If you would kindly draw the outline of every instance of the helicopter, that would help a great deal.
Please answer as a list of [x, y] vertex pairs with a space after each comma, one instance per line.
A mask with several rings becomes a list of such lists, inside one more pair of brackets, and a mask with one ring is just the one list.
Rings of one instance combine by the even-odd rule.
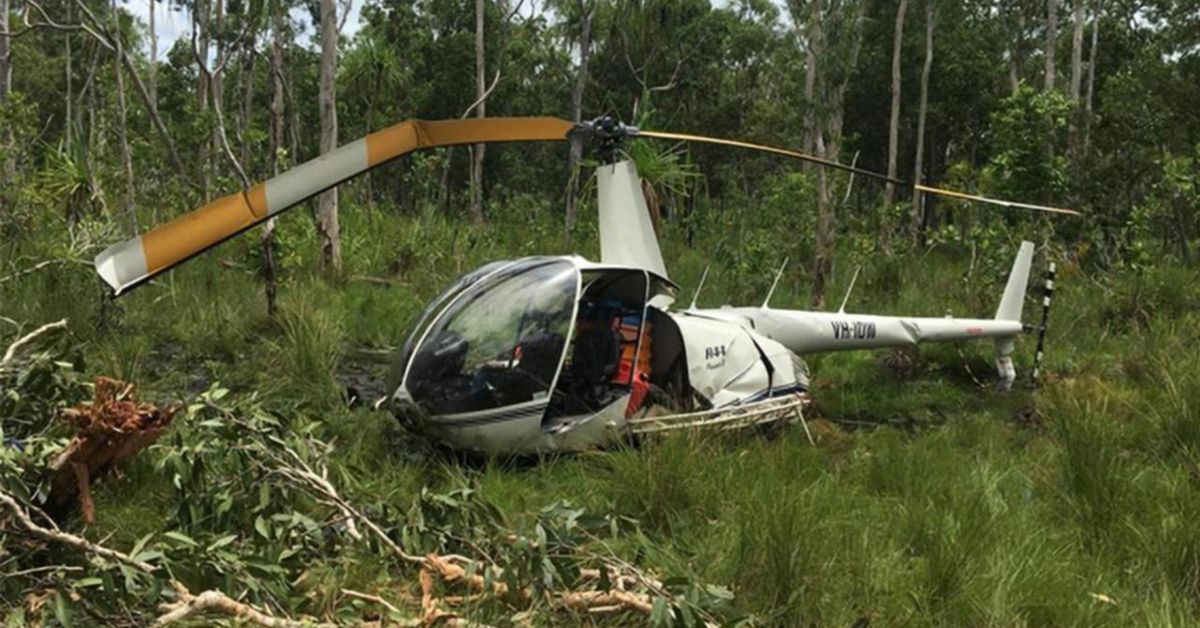
[[769, 306], [779, 274], [762, 305], [714, 308], [673, 308], [681, 287], [669, 278], [636, 167], [619, 149], [632, 137], [707, 143], [762, 151], [916, 188], [924, 192], [1002, 206], [1064, 214], [1079, 214], [1074, 210], [1000, 200], [903, 181], [789, 149], [698, 135], [643, 130], [608, 117], [576, 123], [550, 116], [402, 122], [348, 144], [247, 189], [236, 192], [100, 253], [94, 261], [99, 276], [119, 295], [316, 194], [417, 149], [485, 142], [591, 140], [600, 159], [595, 171], [599, 216], [600, 262], [574, 255], [529, 257], [491, 262], [460, 277], [425, 307], [396, 358], [396, 379], [384, 401], [398, 417], [453, 449], [486, 454], [534, 454], [592, 449], [658, 432], [682, 429], [729, 430], [780, 422], [804, 422], [810, 381], [802, 356], [824, 352], [902, 347], [919, 343], [990, 339], [995, 345], [999, 389], [1010, 389], [1016, 375], [1011, 357], [1018, 334], [1039, 333], [1035, 365], [1040, 361], [1053, 281], [1053, 268], [1048, 276], [1040, 326], [1025, 325], [1021, 319], [1035, 248], [1029, 241], [1020, 246], [993, 318], [909, 317], [845, 312], [846, 301], [834, 312], [778, 309]]

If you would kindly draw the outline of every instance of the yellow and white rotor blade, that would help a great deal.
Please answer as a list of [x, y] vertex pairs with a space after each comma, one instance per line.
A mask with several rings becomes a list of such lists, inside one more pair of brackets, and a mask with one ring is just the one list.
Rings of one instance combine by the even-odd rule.
[[549, 117], [519, 117], [432, 121], [411, 120], [400, 123], [357, 140], [252, 187], [218, 199], [189, 213], [130, 240], [111, 246], [95, 258], [95, 266], [99, 275], [119, 294], [315, 195], [387, 162], [414, 151], [428, 148], [486, 142], [539, 141], [562, 141], [574, 127], [570, 121]]

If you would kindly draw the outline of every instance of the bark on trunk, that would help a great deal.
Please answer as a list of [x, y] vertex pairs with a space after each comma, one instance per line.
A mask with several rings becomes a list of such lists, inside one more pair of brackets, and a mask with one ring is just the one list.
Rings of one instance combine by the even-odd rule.
[[[11, 61], [9, 36], [0, 34], [0, 106], [4, 105], [11, 90]], [[0, 163], [0, 184], [7, 183], [12, 178], [14, 167], [9, 156], [13, 142], [11, 129], [6, 124], [4, 129], [0, 129], [0, 150], [6, 155]], [[0, 0], [0, 32], [9, 32], [9, 0]], [[7, 187], [0, 185], [0, 188]]]
[[[209, 37], [211, 13], [211, 6], [208, 0], [197, 0], [193, 18], [193, 27], [196, 33], [198, 54], [197, 64], [205, 67], [198, 67], [198, 80], [197, 89], [198, 109], [202, 112], [207, 111], [209, 100], [209, 90], [211, 86], [211, 80], [207, 68], [210, 41]], [[211, 160], [209, 147], [206, 142], [201, 142], [200, 161], [203, 197], [206, 203], [211, 199]]]
[[1024, 13], [1018, 8], [1017, 22], [1016, 31], [1013, 36], [1010, 49], [1009, 62], [1009, 70], [1010, 92], [1015, 94], [1020, 87], [1022, 66], [1024, 53], [1022, 43], [1024, 41], [1025, 19]]
[[[319, 103], [321, 132], [320, 147], [321, 155], [336, 150], [338, 143], [338, 132], [335, 83], [337, 59], [338, 29], [335, 0], [321, 0], [321, 38], [322, 42]], [[322, 194], [318, 202], [317, 221], [321, 251], [321, 266], [328, 272], [340, 272], [342, 265], [339, 224], [338, 219], [338, 191], [336, 187]]]
[[1073, 18], [1072, 55], [1071, 60], [1070, 97], [1073, 102], [1078, 104], [1080, 100], [1082, 80], [1082, 57], [1085, 11], [1085, 5], [1084, 0], [1075, 0]]
[[[73, 67], [72, 37], [70, 32], [64, 32], [65, 64], [64, 81], [66, 94], [65, 109], [64, 132], [67, 146], [70, 147], [73, 143], [74, 114], [72, 109]], [[67, 20], [70, 24], [72, 19], [72, 6], [67, 4]]]
[[1092, 22], [1092, 28], [1087, 71], [1087, 87], [1084, 106], [1083, 150], [1086, 155], [1090, 145], [1090, 128], [1092, 120], [1094, 91], [1095, 87], [1095, 71], [1098, 41], [1098, 36], [1101, 14], [1101, 7], [1098, 1], [1094, 6]]
[[149, 35], [150, 55], [147, 78], [148, 88], [153, 106], [157, 108], [157, 93], [156, 70], [158, 54], [158, 39], [156, 31], [156, 0], [149, 0], [148, 9]]
[[[828, 186], [826, 168], [818, 168], [818, 219], [813, 264], [813, 278], [811, 296], [811, 305], [815, 308], [823, 308], [825, 304], [825, 290], [832, 268], [834, 216]], [[818, 127], [815, 134], [815, 142], [817, 154], [824, 158], [826, 154], [822, 131]]]
[[1048, 92], [1055, 88], [1056, 76], [1055, 53], [1058, 35], [1058, 0], [1047, 0], [1047, 15], [1046, 36], [1044, 56], [1044, 91]]
[[[283, 14], [277, 6], [272, 15], [273, 29], [270, 62], [270, 71], [272, 90], [270, 135], [270, 162], [273, 175], [277, 175], [283, 170], [282, 155], [285, 144], [285, 97], [283, 77], [284, 49], [284, 21]], [[268, 317], [274, 321], [276, 314], [277, 276], [273, 249], [274, 245], [275, 218], [269, 218], [264, 227], [260, 241], [260, 253], [264, 288]]]
[[121, 61], [124, 57], [124, 47], [120, 27], [118, 6], [116, 0], [112, 0], [111, 7], [115, 45], [115, 54], [113, 66], [116, 80], [117, 120], [117, 131], [122, 169], [125, 181], [125, 188], [122, 197], [122, 205], [130, 221], [131, 233], [136, 236], [138, 232], [137, 216], [133, 198], [134, 188], [134, 180], [127, 128], [127, 106], [124, 85], [124, 74]]
[[[895, 178], [897, 166], [898, 137], [902, 87], [901, 76], [901, 59], [904, 24], [908, 0], [900, 0], [895, 22], [892, 56], [891, 79], [891, 106], [890, 117], [887, 174], [889, 178]], [[885, 206], [891, 206], [894, 200], [895, 189], [893, 184], [887, 183], [885, 190]]]
[[[476, 118], [482, 118], [486, 116], [486, 102], [485, 51], [484, 39], [485, 33], [485, 0], [475, 0], [476, 23], [475, 28], [475, 55], [476, 83], [478, 104], [476, 108]], [[485, 144], [480, 143], [473, 146], [470, 184], [471, 192], [471, 213], [476, 222], [484, 219], [483, 187], [484, 183], [483, 166], [486, 148]]]
[[[821, 43], [823, 8], [821, 0], [816, 0], [813, 5], [805, 47], [806, 64], [805, 69], [804, 95], [805, 99], [804, 136], [804, 151], [811, 154], [815, 150], [817, 130], [815, 92], [818, 69], [818, 53]], [[804, 168], [811, 171], [812, 165], [805, 161]]]
[[[210, 80], [211, 100], [215, 116], [220, 120], [224, 114], [224, 70], [227, 52], [227, 46], [221, 34], [224, 20], [224, 0], [215, 0], [214, 18], [211, 29], [215, 34], [214, 41], [216, 48], [214, 68]], [[208, 153], [213, 156], [219, 151], [222, 145], [222, 137], [224, 129], [215, 128], [211, 131]], [[219, 177], [221, 172], [221, 160], [213, 160], [212, 176]]]
[[[577, 123], [581, 121], [583, 96], [588, 77], [588, 66], [591, 43], [591, 29], [594, 7], [585, 0], [580, 0], [578, 5], [581, 15], [581, 32], [578, 41], [580, 60], [572, 91], [572, 120]], [[583, 151], [582, 138], [576, 137], [571, 138], [568, 163], [569, 180], [566, 192], [565, 219], [565, 234], [569, 240], [577, 218], [577, 206], [580, 177], [579, 168]]]
[[[933, 59], [933, 42], [935, 10], [935, 0], [925, 0], [925, 54], [921, 77], [917, 135], [914, 163], [914, 183], [923, 183], [923, 166], [929, 78]], [[912, 197], [911, 230], [914, 242], [919, 241], [924, 221], [923, 195], [914, 188]]]

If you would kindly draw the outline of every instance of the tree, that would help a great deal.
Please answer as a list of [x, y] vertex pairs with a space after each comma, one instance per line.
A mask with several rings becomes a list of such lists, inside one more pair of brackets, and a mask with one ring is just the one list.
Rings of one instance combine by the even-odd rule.
[[1058, 0], [1047, 0], [1047, 16], [1045, 36], [1044, 59], [1044, 91], [1050, 91], [1054, 89], [1056, 84], [1056, 73], [1055, 56], [1058, 34]]
[[[574, 79], [571, 95], [571, 110], [572, 120], [577, 123], [582, 120], [583, 100], [584, 92], [588, 78], [588, 63], [591, 52], [592, 22], [596, 9], [594, 0], [578, 0], [577, 5], [580, 22], [580, 30], [577, 40], [579, 62]], [[579, 171], [583, 150], [583, 138], [575, 136], [571, 138], [568, 159], [568, 171], [570, 176], [566, 193], [565, 222], [565, 230], [568, 238], [575, 226], [579, 188]]]
[[127, 109], [122, 62], [124, 55], [123, 37], [120, 22], [120, 13], [116, 0], [111, 1], [111, 15], [113, 23], [112, 31], [114, 35], [116, 49], [113, 64], [116, 81], [116, 94], [118, 114], [117, 121], [117, 131], [122, 171], [125, 179], [125, 188], [122, 197], [122, 205], [130, 220], [131, 233], [135, 235], [139, 232], [134, 202], [134, 177], [127, 128]]
[[[0, 110], [6, 105], [12, 86], [11, 47], [9, 32], [9, 0], [0, 0], [0, 34], [0, 58]], [[11, 127], [6, 124], [0, 132], [0, 152], [3, 156], [0, 166], [0, 184], [6, 183], [10, 178], [12, 167], [8, 154], [11, 150], [13, 140]]]
[[[896, 14], [892, 53], [891, 88], [891, 104], [889, 130], [887, 174], [889, 178], [895, 178], [897, 167], [896, 161], [898, 148], [898, 137], [901, 101], [901, 59], [904, 24], [908, 0], [901, 0]], [[888, 183], [885, 189], [885, 205], [889, 206], [894, 202], [894, 184]]]
[[[486, 5], [485, 0], [475, 0], [475, 60], [476, 96], [475, 113], [477, 118], [484, 118], [486, 114], [487, 87], [485, 73], [485, 15]], [[473, 146], [470, 186], [471, 196], [471, 213], [476, 221], [484, 220], [483, 195], [484, 180], [483, 167], [486, 145], [481, 143]]]
[[1077, 104], [1080, 100], [1083, 71], [1082, 64], [1083, 39], [1085, 19], [1085, 0], [1074, 0], [1071, 69], [1069, 92], [1069, 98]]
[[[935, 0], [925, 0], [925, 51], [921, 77], [919, 106], [913, 182], [917, 184], [923, 183], [923, 167], [928, 96], [928, 89], [934, 51], [933, 44], [935, 9]], [[911, 219], [911, 232], [914, 238], [919, 238], [924, 221], [923, 197], [920, 191], [914, 187], [912, 198]]]
[[[335, 0], [320, 0], [321, 44], [319, 91], [319, 112], [321, 132], [320, 151], [323, 155], [337, 149], [338, 142], [338, 126], [336, 106], [336, 79], [338, 35]], [[317, 224], [320, 246], [322, 267], [327, 271], [340, 272], [342, 265], [340, 234], [338, 218], [338, 192], [336, 187], [323, 193], [318, 201]]]

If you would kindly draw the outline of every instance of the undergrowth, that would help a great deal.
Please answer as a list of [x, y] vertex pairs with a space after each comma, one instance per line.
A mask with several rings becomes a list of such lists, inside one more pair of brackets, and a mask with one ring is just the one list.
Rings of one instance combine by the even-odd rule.
[[[415, 569], [347, 541], [339, 528], [326, 526], [322, 508], [262, 474], [250, 434], [303, 441], [326, 463], [347, 497], [388, 523], [390, 535], [417, 550], [513, 552], [500, 537], [556, 529], [576, 509], [604, 523], [605, 550], [687, 586], [726, 586], [734, 597], [722, 617], [770, 625], [1185, 626], [1200, 621], [1200, 345], [1200, 295], [1191, 284], [1195, 268], [1103, 270], [1051, 247], [1062, 271], [1050, 326], [1044, 382], [1035, 390], [1024, 378], [1010, 395], [994, 392], [990, 345], [922, 347], [901, 370], [875, 352], [813, 357], [815, 447], [801, 431], [723, 438], [680, 435], [604, 452], [548, 458], [533, 464], [501, 460], [465, 464], [435, 450], [365, 404], [347, 408], [344, 387], [351, 368], [381, 376], [422, 305], [459, 274], [491, 260], [528, 254], [577, 252], [596, 257], [594, 218], [587, 212], [576, 238], [565, 242], [554, 213], [519, 200], [495, 208], [491, 224], [476, 225], [434, 212], [400, 216], [379, 208], [347, 208], [343, 231], [370, 235], [347, 240], [345, 274], [330, 280], [316, 274], [311, 227], [298, 217], [280, 222], [280, 317], [267, 320], [254, 247], [237, 239], [115, 302], [104, 300], [88, 267], [64, 263], [0, 285], [0, 346], [38, 324], [66, 317], [70, 327], [56, 354], [30, 367], [32, 390], [70, 391], [75, 397], [2, 398], [6, 481], [40, 452], [13, 441], [41, 434], [54, 409], [83, 398], [79, 380], [104, 373], [138, 382], [144, 398], [186, 401], [194, 409], [120, 474], [95, 485], [98, 522], [82, 532], [91, 539], [158, 552], [178, 576], [291, 613], [326, 617], [346, 588], [376, 593], [408, 609], [418, 609]], [[924, 315], [991, 316], [1015, 241], [986, 252], [975, 266], [953, 242], [919, 251], [864, 255], [857, 240], [845, 241], [828, 300], [838, 304], [856, 266], [863, 268], [847, 310]], [[759, 302], [784, 254], [807, 260], [807, 246], [783, 233], [728, 234], [722, 216], [701, 214], [662, 226], [665, 256], [686, 304], [706, 264], [713, 264], [699, 305]], [[109, 581], [110, 573], [77, 559], [64, 559], [100, 579], [50, 581], [33, 576], [7, 576], [48, 557], [22, 555], [11, 542], [0, 550], [0, 612], [13, 621], [63, 621], [55, 606], [73, 607], [76, 623], [104, 623], [133, 612], [126, 597], [106, 598], [104, 592], [139, 591], [149, 583]], [[808, 305], [806, 265], [792, 263], [771, 302], [776, 308]], [[14, 250], [0, 251], [0, 267], [17, 268], [47, 252], [54, 235], [36, 230]], [[502, 625], [520, 621], [505, 604], [477, 603], [462, 609], [469, 618]], [[252, 404], [254, 421], [222, 422], [224, 404]], [[541, 557], [525, 554], [516, 577], [537, 582]], [[1027, 375], [1033, 348], [1028, 336], [1018, 346], [1017, 365]], [[558, 615], [538, 622], [630, 622]], [[30, 595], [48, 591], [56, 602], [30, 610]], [[696, 598], [714, 609], [720, 595]], [[576, 563], [553, 572], [567, 580]], [[569, 536], [571, 548], [594, 543]]]

